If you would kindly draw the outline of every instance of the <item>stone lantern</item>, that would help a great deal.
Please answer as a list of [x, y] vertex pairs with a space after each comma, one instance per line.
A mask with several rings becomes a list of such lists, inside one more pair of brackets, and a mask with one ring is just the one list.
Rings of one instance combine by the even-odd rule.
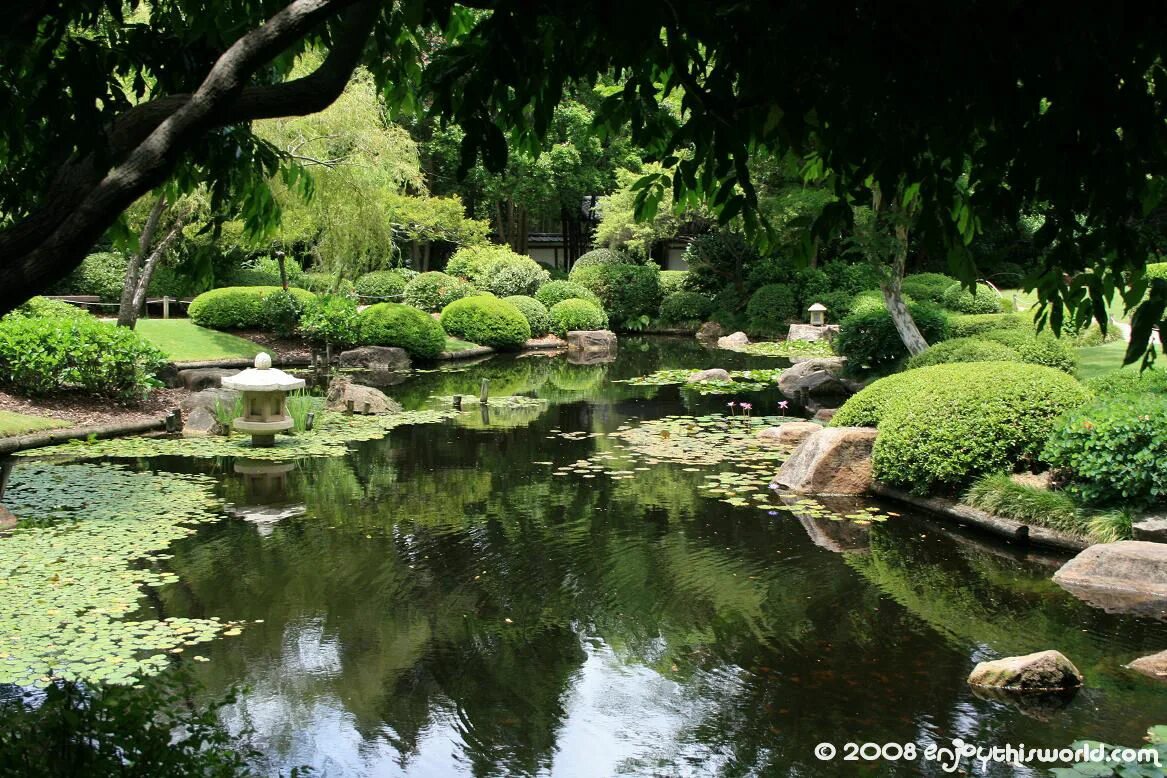
[[808, 309], [811, 326], [825, 326], [825, 319], [827, 308], [820, 303], [813, 303]]
[[286, 403], [287, 392], [305, 387], [305, 382], [271, 366], [271, 356], [261, 352], [255, 359], [254, 367], [235, 375], [222, 379], [222, 387], [239, 391], [243, 394], [244, 416], [233, 420], [234, 429], [252, 435], [252, 445], [256, 447], [269, 447], [274, 445], [275, 435], [279, 432], [293, 428], [294, 422], [288, 413]]

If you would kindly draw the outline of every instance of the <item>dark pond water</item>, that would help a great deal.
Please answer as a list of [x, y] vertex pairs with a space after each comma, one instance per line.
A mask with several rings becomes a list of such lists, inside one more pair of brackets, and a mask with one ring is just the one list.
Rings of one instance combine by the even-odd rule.
[[[630, 420], [725, 411], [726, 397], [612, 382], [663, 368], [776, 367], [783, 361], [704, 351], [691, 340], [629, 339], [612, 365], [574, 365], [541, 357], [505, 358], [418, 375], [388, 391], [408, 407], [421, 407], [430, 395], [475, 394], [484, 376], [496, 395], [527, 393], [550, 401], [544, 408], [493, 409], [489, 423], [475, 410], [447, 423], [400, 428], [387, 440], [358, 445], [347, 458], [303, 462], [270, 490], [256, 489], [220, 462], [223, 496], [237, 503], [303, 504], [305, 513], [264, 528], [233, 518], [209, 525], [175, 547], [169, 564], [181, 581], [159, 592], [164, 615], [263, 620], [200, 651], [212, 660], [193, 669], [213, 694], [239, 683], [249, 688], [227, 712], [230, 727], [251, 727], [273, 770], [308, 764], [325, 775], [736, 775], [943, 774], [940, 764], [819, 762], [812, 750], [820, 742], [947, 744], [954, 737], [985, 745], [1063, 746], [1080, 736], [1136, 745], [1149, 725], [1167, 722], [1165, 689], [1121, 669], [1124, 662], [1167, 647], [1167, 625], [1106, 614], [1077, 602], [1049, 580], [1060, 560], [906, 515], [868, 526], [728, 505], [698, 492], [703, 478], [724, 468], [661, 462], [631, 478], [552, 476], [554, 468], [613, 448], [608, 433]], [[1064, 708], [1027, 710], [974, 696], [964, 680], [977, 660], [1057, 647], [1082, 668], [1089, 685]], [[751, 395], [756, 412], [775, 413], [776, 393]], [[997, 766], [993, 775], [1045, 774], [1044, 770]], [[204, 465], [169, 462], [161, 467], [209, 469]]]

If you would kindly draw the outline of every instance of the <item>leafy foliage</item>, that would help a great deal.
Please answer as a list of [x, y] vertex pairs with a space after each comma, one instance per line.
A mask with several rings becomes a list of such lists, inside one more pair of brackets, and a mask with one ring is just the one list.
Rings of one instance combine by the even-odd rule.
[[533, 295], [540, 286], [550, 281], [550, 273], [531, 258], [517, 254], [508, 247], [494, 244], [484, 244], [461, 249], [452, 256], [445, 272], [468, 280], [473, 286], [500, 296], [523, 295]]
[[954, 285], [960, 286], [958, 280], [950, 276], [941, 273], [925, 272], [905, 276], [902, 282], [902, 292], [916, 300], [938, 304], [943, 304], [946, 292]]
[[665, 296], [660, 308], [660, 319], [667, 323], [676, 323], [705, 321], [711, 314], [713, 310], [713, 300], [706, 295], [696, 292], [682, 290], [671, 293]]
[[98, 295], [103, 302], [119, 302], [122, 293], [124, 278], [128, 262], [126, 256], [120, 252], [108, 251], [88, 255], [79, 266], [54, 288], [54, 294], [71, 295]]
[[354, 283], [356, 293], [363, 298], [368, 298], [375, 302], [390, 301], [396, 302], [402, 300], [407, 282], [406, 278], [398, 270], [382, 270], [364, 274], [358, 277]]
[[1107, 543], [1130, 538], [1132, 532], [1130, 514], [1085, 512], [1069, 494], [1017, 482], [1007, 474], [998, 473], [984, 476], [976, 481], [961, 498], [964, 503], [1000, 516], [1085, 537], [1096, 543]]
[[[272, 257], [264, 256], [248, 262], [235, 270], [227, 280], [229, 286], [253, 286], [257, 287], [282, 286], [282, 281], [278, 260]], [[290, 258], [285, 258], [284, 269], [287, 276], [289, 286], [299, 287], [302, 283], [304, 273], [298, 262]]]
[[567, 332], [577, 330], [597, 330], [606, 328], [608, 324], [608, 318], [603, 309], [596, 305], [583, 299], [569, 298], [553, 305], [549, 310], [549, 315], [551, 322], [551, 331], [561, 338], [566, 337]]
[[503, 350], [518, 350], [533, 334], [524, 314], [514, 304], [498, 298], [482, 296], [470, 296], [452, 303], [443, 310], [441, 316], [441, 326], [449, 334], [480, 344]]
[[[880, 302], [878, 306], [858, 307], [840, 324], [840, 332], [834, 344], [837, 351], [848, 358], [853, 364], [866, 366], [872, 369], [886, 369], [908, 355], [904, 345], [888, 311]], [[929, 343], [935, 343], [945, 339], [950, 333], [947, 314], [941, 309], [927, 303], [909, 303], [908, 308], [921, 333]]]
[[39, 394], [74, 392], [126, 401], [140, 400], [146, 390], [158, 385], [155, 376], [167, 362], [163, 353], [131, 330], [103, 322], [82, 312], [82, 315], [31, 317], [13, 314], [0, 319], [0, 383], [20, 393]]
[[262, 298], [261, 317], [264, 327], [273, 331], [278, 335], [286, 337], [294, 333], [304, 309], [307, 304], [311, 304], [316, 299], [299, 298], [289, 291], [285, 291], [281, 289]]
[[660, 273], [660, 285], [662, 297], [666, 297], [671, 294], [682, 291], [688, 291], [687, 283], [688, 275], [688, 271], [670, 270], [662, 270]]
[[1044, 455], [1053, 466], [1066, 469], [1071, 479], [1070, 489], [1090, 505], [1143, 508], [1167, 503], [1167, 470], [1162, 465], [1167, 455], [1167, 395], [1155, 394], [1107, 396], [1072, 411], [1057, 425], [1046, 446]]
[[306, 305], [299, 321], [299, 331], [308, 341], [319, 344], [331, 344], [342, 349], [356, 345], [359, 340], [359, 320], [356, 302], [345, 295], [324, 295]]
[[976, 315], [956, 315], [949, 317], [952, 337], [957, 338], [983, 335], [998, 330], [1018, 330], [1032, 333], [1034, 326], [1032, 321], [1027, 314], [992, 313]]
[[531, 336], [536, 338], [545, 336], [550, 330], [550, 319], [547, 307], [533, 297], [518, 295], [504, 297], [503, 300], [515, 306], [523, 315], [526, 319], [531, 331]]
[[750, 298], [746, 311], [751, 333], [768, 334], [780, 334], [786, 331], [789, 323], [798, 318], [799, 311], [794, 290], [789, 286], [782, 284], [768, 284], [756, 290]]
[[1140, 371], [1128, 369], [1126, 370], [1117, 370], [1094, 377], [1084, 382], [1086, 387], [1097, 397], [1111, 397], [1122, 394], [1141, 393], [1167, 393], [1167, 373], [1160, 369]]
[[[1148, 728], [1146, 739], [1149, 746], [1140, 746], [1150, 750], [1157, 755], [1157, 764], [1144, 760], [1103, 763], [1088, 761], [1076, 764], [1066, 768], [1054, 768], [1050, 771], [1055, 778], [1107, 778], [1111, 776], [1118, 778], [1165, 778], [1167, 771], [1163, 765], [1167, 765], [1167, 726], [1159, 725]], [[1081, 749], [1107, 754], [1118, 752], [1118, 747], [1096, 741], [1080, 740], [1072, 743], [1071, 747], [1075, 752]]]
[[15, 310], [9, 317], [23, 316], [53, 318], [87, 318], [91, 317], [86, 311], [79, 307], [63, 301], [38, 296], [31, 298]]
[[932, 346], [922, 353], [909, 358], [905, 368], [911, 369], [940, 364], [967, 362], [1023, 362], [1019, 353], [1003, 343], [974, 337], [951, 339]]
[[443, 351], [445, 343], [445, 332], [440, 324], [431, 316], [415, 307], [394, 303], [380, 303], [364, 309], [359, 316], [359, 326], [360, 342], [366, 345], [393, 346], [404, 348], [414, 358], [433, 359]]
[[977, 284], [974, 291], [967, 290], [959, 281], [946, 288], [941, 301], [945, 308], [965, 314], [987, 314], [998, 313], [1002, 311], [1002, 301], [999, 295], [991, 288], [983, 284]]
[[1006, 345], [1017, 352], [1023, 362], [1048, 366], [1072, 374], [1076, 371], [1078, 363], [1076, 353], [1067, 338], [1059, 338], [1048, 332], [1036, 334], [1019, 330], [1001, 330], [985, 333], [982, 338]]
[[755, 246], [741, 234], [734, 231], [722, 230], [698, 236], [687, 246], [684, 256], [689, 268], [688, 282], [691, 288], [713, 294], [728, 286], [743, 292], [748, 269], [759, 262], [760, 256]]
[[627, 264], [631, 262], [629, 255], [621, 251], [604, 248], [598, 248], [585, 253], [579, 257], [573, 265], [572, 270], [606, 265]]
[[473, 287], [464, 280], [441, 272], [432, 271], [419, 274], [407, 282], [404, 289], [404, 303], [427, 312], [438, 312], [451, 303], [473, 292]]
[[[192, 321], [197, 325], [219, 330], [242, 329], [264, 329], [273, 327], [275, 323], [266, 318], [265, 299], [272, 295], [285, 293], [281, 286], [243, 286], [239, 287], [225, 287], [208, 291], [196, 297], [189, 306], [188, 313]], [[300, 307], [308, 306], [316, 297], [306, 290], [290, 287], [287, 291]], [[275, 313], [278, 303], [274, 303], [270, 313]]]
[[579, 284], [593, 293], [600, 301], [612, 324], [618, 327], [644, 316], [653, 317], [658, 313], [661, 300], [659, 277], [659, 268], [654, 264], [642, 265], [606, 262], [602, 264], [596, 264], [574, 267], [569, 277], [570, 281]]
[[581, 299], [592, 303], [598, 307], [602, 307], [602, 304], [597, 296], [584, 286], [567, 280], [553, 280], [541, 286], [535, 294], [535, 298], [549, 309], [558, 303], [568, 299]]

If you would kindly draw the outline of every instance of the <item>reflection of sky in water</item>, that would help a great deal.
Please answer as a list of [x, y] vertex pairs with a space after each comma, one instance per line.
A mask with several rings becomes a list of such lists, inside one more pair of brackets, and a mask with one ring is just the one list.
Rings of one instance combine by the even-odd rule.
[[[437, 711], [418, 740], [416, 752], [404, 759], [394, 746], [395, 733], [385, 727], [378, 737], [364, 737], [341, 699], [318, 685], [320, 680], [341, 674], [340, 646], [325, 635], [321, 619], [311, 619], [287, 626], [278, 664], [273, 662], [262, 676], [248, 679], [250, 688], [224, 715], [233, 732], [249, 726], [257, 733], [253, 743], [264, 752], [277, 753], [280, 766], [307, 765], [327, 776], [365, 775], [441, 776], [473, 773], [464, 751], [466, 732], [454, 707], [445, 699], [446, 710]], [[701, 744], [686, 741], [686, 730], [711, 703], [647, 667], [622, 661], [608, 645], [593, 637], [581, 642], [587, 658], [573, 675], [571, 687], [561, 702], [565, 711], [552, 764], [543, 774], [572, 778], [664, 771], [668, 775], [706, 775], [724, 761]], [[733, 677], [723, 673], [715, 680], [718, 685], [734, 685]]]

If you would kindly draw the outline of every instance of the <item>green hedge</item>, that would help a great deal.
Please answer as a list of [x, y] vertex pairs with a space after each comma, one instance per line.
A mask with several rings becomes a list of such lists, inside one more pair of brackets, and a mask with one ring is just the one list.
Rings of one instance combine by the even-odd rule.
[[[245, 286], [241, 287], [227, 287], [211, 290], [196, 297], [189, 306], [189, 317], [197, 325], [219, 330], [242, 329], [270, 329], [275, 323], [265, 318], [264, 300], [270, 295], [284, 290], [278, 286]], [[310, 304], [316, 297], [305, 289], [291, 288], [287, 291], [303, 306]]]
[[664, 322], [672, 324], [687, 322], [705, 321], [712, 314], [713, 308], [713, 300], [704, 294], [690, 291], [677, 291], [665, 297], [660, 308], [660, 319]]
[[958, 282], [948, 287], [943, 294], [942, 305], [949, 310], [967, 314], [989, 314], [1002, 312], [1002, 299], [995, 290], [983, 284], [976, 284], [975, 289], [975, 294]]
[[577, 269], [607, 265], [631, 263], [631, 257], [623, 252], [618, 250], [603, 248], [599, 248], [585, 253], [579, 257], [572, 266], [572, 273]]
[[798, 319], [798, 304], [794, 288], [785, 284], [767, 284], [756, 290], [750, 297], [746, 310], [749, 331], [753, 333], [772, 335], [786, 332], [790, 321]]
[[1029, 332], [1034, 332], [1034, 324], [1029, 314], [1005, 313], [993, 313], [974, 315], [954, 315], [949, 317], [952, 338], [975, 336], [998, 330], [1019, 330]]
[[167, 362], [165, 355], [131, 329], [104, 322], [86, 314], [63, 316], [28, 316], [17, 314], [0, 318], [0, 383], [18, 392], [30, 394], [79, 393], [125, 401], [139, 400], [147, 389], [158, 385], [155, 376]]
[[395, 270], [382, 270], [364, 274], [357, 278], [354, 285], [356, 293], [363, 298], [368, 298], [375, 302], [389, 301], [394, 302], [400, 302], [403, 297], [407, 282], [405, 276]]
[[79, 307], [63, 301], [50, 299], [40, 296], [36, 296], [29, 299], [8, 316], [13, 317], [20, 315], [35, 317], [53, 317], [74, 318], [91, 316], [86, 311]]
[[1153, 394], [1128, 394], [1101, 398], [1066, 415], [1049, 438], [1044, 455], [1052, 465], [1070, 474], [1070, 489], [1090, 505], [1142, 509], [1167, 505], [1167, 395]]
[[301, 287], [316, 294], [325, 295], [340, 294], [353, 296], [357, 295], [355, 282], [334, 273], [314, 272], [306, 272], [301, 276], [300, 283]]
[[1084, 387], [1066, 373], [1036, 365], [990, 362], [930, 366], [879, 380], [847, 401], [832, 421], [833, 426], [849, 425], [857, 420], [875, 421], [879, 431], [872, 456], [875, 478], [920, 493], [961, 488], [980, 475], [1032, 465], [1040, 460], [1042, 449], [1061, 415], [1085, 403], [1090, 395]]
[[[837, 352], [847, 357], [852, 364], [878, 370], [890, 367], [908, 355], [907, 351], [889, 313], [881, 302], [877, 305], [860, 304], [861, 296], [856, 303], [856, 310], [841, 323], [839, 332], [834, 345]], [[946, 339], [950, 332], [947, 313], [930, 303], [908, 303], [908, 308], [920, 332], [930, 345]]]
[[357, 304], [352, 298], [342, 295], [326, 295], [318, 298], [306, 306], [299, 320], [299, 330], [303, 337], [316, 344], [330, 344], [339, 348], [350, 348], [359, 342], [359, 333]]
[[441, 326], [447, 333], [471, 342], [503, 350], [518, 350], [531, 337], [532, 331], [523, 313], [513, 304], [495, 297], [471, 296], [454, 302], [445, 308], [441, 315]]
[[420, 274], [408, 281], [404, 288], [404, 303], [427, 312], [438, 312], [451, 303], [466, 296], [474, 291], [473, 287], [464, 280], [441, 272], [432, 271]]
[[515, 306], [523, 315], [526, 319], [531, 331], [531, 336], [536, 338], [545, 336], [550, 330], [550, 319], [547, 307], [533, 297], [520, 295], [515, 295], [502, 298], [507, 302]]
[[981, 337], [1007, 346], [1016, 351], [1023, 362], [1047, 366], [1072, 374], [1077, 371], [1078, 361], [1077, 356], [1071, 343], [1048, 332], [1036, 333], [1017, 330], [1000, 330], [986, 333]]
[[534, 294], [537, 289], [551, 279], [550, 272], [531, 258], [514, 252], [507, 246], [490, 244], [460, 248], [447, 263], [446, 273], [466, 279], [475, 287], [491, 292], [500, 297]]
[[599, 298], [584, 286], [567, 280], [553, 280], [540, 287], [534, 296], [537, 300], [549, 309], [558, 303], [568, 299], [581, 299], [592, 303], [598, 307], [603, 307]]
[[119, 252], [97, 252], [87, 256], [80, 265], [53, 288], [53, 294], [72, 295], [98, 295], [103, 302], [120, 302], [128, 260], [126, 256]]
[[562, 301], [549, 308], [549, 314], [551, 321], [551, 331], [561, 338], [566, 336], [567, 332], [575, 330], [597, 330], [606, 328], [608, 324], [608, 317], [600, 307], [588, 301], [574, 298]]
[[432, 359], [441, 354], [445, 346], [446, 335], [441, 325], [430, 315], [412, 306], [395, 303], [379, 303], [364, 309], [358, 317], [358, 331], [361, 343], [367, 345], [403, 347], [413, 358]]
[[911, 357], [906, 364], [907, 369], [915, 369], [932, 365], [965, 362], [1023, 362], [1018, 352], [1006, 345], [995, 341], [970, 337], [947, 340], [932, 346], [923, 353]]
[[950, 276], [939, 273], [926, 272], [908, 275], [902, 281], [902, 292], [916, 300], [938, 304], [942, 304], [946, 293], [953, 285], [959, 286], [959, 280]]
[[1095, 395], [1102, 398], [1131, 393], [1167, 393], [1167, 372], [1160, 368], [1150, 370], [1122, 369], [1099, 375], [1084, 382], [1087, 388]]
[[569, 280], [587, 288], [597, 297], [612, 323], [617, 327], [643, 316], [655, 317], [659, 311], [661, 300], [659, 269], [656, 265], [638, 265], [626, 263], [610, 263], [580, 267], [578, 263], [569, 276]]
[[683, 291], [689, 291], [687, 285], [688, 271], [666, 270], [661, 270], [659, 279], [662, 297], [666, 297], [672, 294]]

